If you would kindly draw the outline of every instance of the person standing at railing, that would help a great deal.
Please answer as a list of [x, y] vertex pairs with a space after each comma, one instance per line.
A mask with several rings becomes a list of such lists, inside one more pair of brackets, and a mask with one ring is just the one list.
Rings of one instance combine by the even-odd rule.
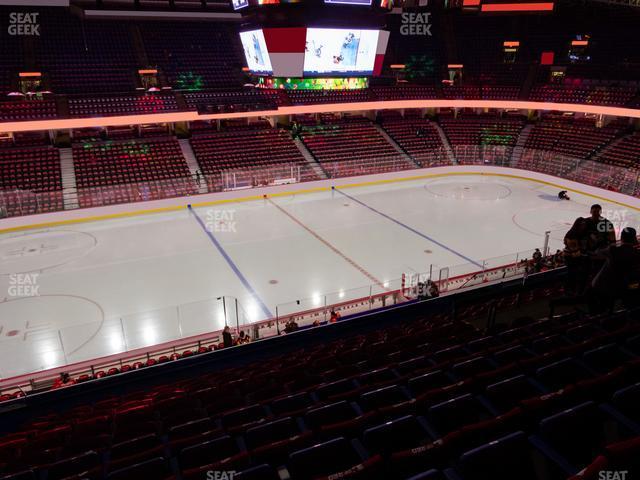
[[222, 335], [224, 348], [226, 348], [230, 347], [234, 345], [234, 341], [229, 327], [228, 325], [224, 327]]

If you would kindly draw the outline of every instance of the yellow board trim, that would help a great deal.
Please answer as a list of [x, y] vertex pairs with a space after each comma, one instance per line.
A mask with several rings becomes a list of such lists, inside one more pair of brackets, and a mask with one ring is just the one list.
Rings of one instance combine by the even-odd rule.
[[[446, 172], [387, 179], [383, 179], [340, 185], [341, 189], [380, 185], [432, 178], [455, 176], [469, 176], [469, 175], [502, 177], [528, 181], [558, 188], [596, 199], [622, 206], [640, 212], [640, 208], [601, 196], [547, 181], [512, 174], [480, 172]], [[40, 223], [0, 229], [0, 234], [28, 230], [54, 227], [75, 224], [160, 213], [176, 211], [187, 209], [187, 204], [166, 207], [85, 217], [81, 218]], [[215, 200], [189, 204], [194, 208], [232, 203], [239, 203], [260, 200], [267, 198], [280, 197], [330, 191], [334, 186], [326, 186], [282, 192], [278, 192], [270, 194], [254, 195], [244, 197]]]

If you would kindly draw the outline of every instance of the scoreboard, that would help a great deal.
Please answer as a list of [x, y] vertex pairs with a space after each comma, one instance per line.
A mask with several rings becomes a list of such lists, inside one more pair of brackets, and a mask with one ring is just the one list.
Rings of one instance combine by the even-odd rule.
[[293, 77], [300, 78], [330, 76], [368, 76], [380, 74], [389, 38], [389, 32], [381, 29], [349, 28], [285, 27], [256, 29], [240, 32], [240, 37], [248, 69], [253, 74], [280, 77]]

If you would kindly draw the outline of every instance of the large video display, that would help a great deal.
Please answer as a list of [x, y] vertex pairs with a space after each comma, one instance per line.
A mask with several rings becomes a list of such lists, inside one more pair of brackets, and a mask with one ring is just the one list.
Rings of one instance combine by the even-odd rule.
[[379, 31], [373, 30], [309, 28], [307, 28], [304, 64], [304, 75], [319, 75], [343, 73], [368, 75], [373, 73], [374, 68]]
[[273, 73], [273, 70], [266, 44], [264, 34], [262, 30], [254, 30], [240, 33], [241, 42], [243, 46], [244, 52], [249, 70], [254, 73], [269, 74]]

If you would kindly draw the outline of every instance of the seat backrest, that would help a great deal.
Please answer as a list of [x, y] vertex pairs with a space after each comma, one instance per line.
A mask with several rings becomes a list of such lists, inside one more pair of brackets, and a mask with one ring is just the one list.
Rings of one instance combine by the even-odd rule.
[[356, 412], [350, 403], [344, 400], [320, 407], [309, 410], [304, 417], [305, 424], [308, 428], [315, 429], [321, 426], [344, 421], [354, 418], [356, 416]]
[[631, 416], [634, 419], [640, 418], [640, 412], [638, 412], [638, 407], [640, 404], [640, 383], [635, 384], [615, 392], [613, 399], [614, 406], [627, 416]]
[[372, 453], [388, 453], [416, 446], [426, 442], [431, 439], [426, 430], [413, 415], [408, 415], [368, 429], [364, 432], [363, 437], [364, 443], [367, 449]]
[[168, 467], [167, 460], [158, 457], [112, 472], [107, 477], [108, 480], [129, 480], [135, 478], [163, 478], [167, 475]]
[[533, 469], [528, 454], [530, 450], [527, 439], [524, 433], [519, 431], [496, 440], [467, 452], [460, 457], [460, 467], [463, 479], [484, 480], [527, 480], [535, 478]]
[[303, 408], [311, 404], [311, 402], [307, 393], [305, 391], [297, 394], [291, 395], [274, 400], [270, 406], [273, 413], [277, 415], [282, 413], [289, 412]]
[[295, 422], [291, 417], [286, 417], [275, 421], [264, 424], [248, 429], [244, 435], [248, 448], [254, 448], [269, 443], [280, 440], [282, 440], [300, 433], [300, 431]]
[[403, 388], [397, 385], [393, 385], [367, 392], [360, 396], [359, 405], [366, 410], [370, 410], [403, 402], [410, 398]]
[[238, 447], [236, 443], [229, 435], [225, 436], [185, 448], [179, 453], [179, 463], [183, 469], [189, 468], [202, 465], [226, 458], [238, 453]]
[[439, 370], [431, 372], [418, 376], [414, 377], [408, 380], [409, 387], [414, 394], [418, 394], [435, 388], [439, 388], [453, 382], [443, 371]]
[[309, 479], [328, 474], [344, 470], [359, 463], [361, 459], [351, 444], [343, 437], [341, 437], [291, 453], [287, 465], [292, 477], [296, 479]]
[[474, 398], [470, 394], [466, 394], [434, 405], [428, 409], [428, 416], [429, 420], [442, 436], [466, 424], [471, 423], [477, 420], [478, 412], [477, 414], [478, 406]]

